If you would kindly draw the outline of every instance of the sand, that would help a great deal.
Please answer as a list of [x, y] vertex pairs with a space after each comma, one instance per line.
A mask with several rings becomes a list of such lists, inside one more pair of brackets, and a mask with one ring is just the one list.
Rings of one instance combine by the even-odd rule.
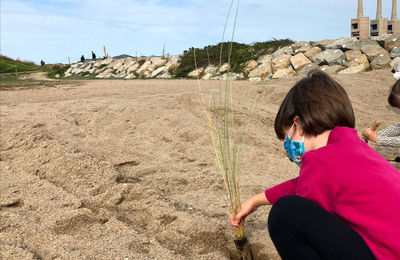
[[[193, 80], [94, 80], [48, 87], [44, 86], [27, 89], [13, 89], [0, 92], [1, 153], [0, 168], [1, 173], [0, 192], [0, 256], [5, 259], [237, 259], [233, 241], [234, 231], [228, 225], [229, 208], [220, 173], [216, 167], [214, 154], [205, 117], [200, 105], [197, 82]], [[259, 100], [245, 148], [241, 186], [241, 198], [245, 199], [298, 174], [298, 167], [288, 161], [283, 149], [283, 143], [274, 135], [273, 122], [280, 103], [289, 89], [299, 78], [259, 82], [238, 81], [233, 83], [238, 106], [234, 110], [240, 124], [249, 106], [247, 96]], [[387, 108], [386, 100], [390, 86], [394, 83], [389, 69], [351, 75], [334, 76], [347, 90], [355, 110], [358, 130], [368, 126], [376, 119], [382, 120], [381, 129], [399, 122], [399, 116]], [[268, 235], [267, 218], [270, 207], [263, 207], [248, 218], [247, 235], [253, 246], [256, 259], [280, 259]], [[217, 90], [218, 81], [202, 81], [204, 93]]]

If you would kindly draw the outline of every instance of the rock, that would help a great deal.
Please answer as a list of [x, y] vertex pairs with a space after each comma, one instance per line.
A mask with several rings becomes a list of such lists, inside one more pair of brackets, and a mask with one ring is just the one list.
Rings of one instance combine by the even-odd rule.
[[218, 73], [222, 74], [226, 72], [230, 69], [230, 65], [228, 63], [224, 63], [218, 70]]
[[288, 78], [296, 75], [296, 72], [290, 67], [291, 68], [286, 68], [277, 70], [273, 75], [272, 78], [275, 79]]
[[213, 77], [212, 76], [211, 80], [220, 80], [221, 78], [222, 77], [217, 75]]
[[113, 71], [111, 68], [109, 68], [107, 69], [101, 73], [96, 76], [96, 78], [104, 78]]
[[124, 64], [125, 60], [123, 59], [118, 59], [120, 60], [116, 60], [108, 65], [108, 67], [111, 67], [111, 65], [113, 70], [117, 70]]
[[144, 72], [140, 75], [139, 74], [139, 78], [148, 79], [146, 78], [151, 78], [151, 76], [152, 72], [147, 70]]
[[361, 48], [362, 53], [364, 53], [367, 57], [370, 62], [371, 62], [376, 58], [379, 56], [382, 57], [381, 55], [388, 55], [390, 58], [390, 54], [383, 48], [379, 46], [375, 45], [366, 45]]
[[72, 75], [71, 73], [66, 73], [65, 72], [64, 77], [68, 77]]
[[132, 59], [133, 58], [128, 58], [123, 67], [124, 70], [126, 71], [131, 67], [136, 64], [137, 64], [137, 61]]
[[390, 51], [395, 47], [400, 47], [400, 34], [393, 34], [385, 38], [384, 42], [384, 46], [385, 50]]
[[297, 72], [299, 76], [300, 75], [308, 75], [309, 72], [315, 70], [319, 70], [319, 66], [317, 64], [313, 63], [309, 64], [303, 67], [302, 69]]
[[350, 74], [357, 73], [365, 71], [363, 65], [361, 64], [357, 66], [354, 66], [350, 67], [338, 72], [338, 74]]
[[374, 40], [368, 39], [364, 39], [359, 41], [354, 41], [347, 44], [343, 44], [341, 49], [344, 50], [355, 50], [360, 49], [364, 46], [369, 45], [375, 45], [379, 46], [378, 42]]
[[88, 71], [91, 75], [92, 74], [95, 73], [96, 69], [95, 67], [91, 67], [93, 68]]
[[226, 73], [221, 76], [221, 80], [239, 80], [244, 79], [243, 75], [229, 72], [227, 73]]
[[344, 69], [346, 68], [343, 66], [337, 65], [329, 66], [325, 65], [319, 68], [321, 69], [319, 70], [323, 71], [328, 74], [335, 74], [339, 72]]
[[179, 66], [179, 63], [180, 55], [176, 55], [174, 56], [170, 56], [168, 59], [168, 61], [166, 65], [165, 71], [168, 72], [172, 71], [174, 69]]
[[300, 53], [290, 58], [290, 61], [294, 69], [297, 71], [301, 70], [302, 68], [311, 63], [313, 63], [302, 53]]
[[21, 202], [21, 199], [19, 198], [12, 198], [6, 199], [8, 198], [2, 198], [2, 201], [0, 203], [0, 208], [5, 207], [19, 206]]
[[344, 53], [347, 61], [350, 61], [356, 58], [357, 56], [362, 55], [362, 52], [359, 50], [351, 50], [347, 51]]
[[124, 78], [127, 79], [135, 79], [136, 77], [137, 76], [133, 73], [129, 74]]
[[209, 65], [209, 67], [208, 65], [204, 71], [205, 74], [210, 74], [215, 75], [218, 69], [218, 67], [213, 65]]
[[201, 76], [203, 74], [204, 70], [203, 68], [199, 68], [195, 70], [194, 70], [188, 74], [188, 77], [193, 78], [197, 78]]
[[[255, 62], [259, 63], [257, 65], [265, 62], [269, 60], [271, 60], [271, 55], [268, 54], [260, 56], [258, 60]], [[249, 61], [247, 62], [245, 63], [247, 64], [249, 62], [251, 62]]]
[[298, 53], [300, 52], [304, 53], [310, 49], [311, 49], [312, 46], [307, 42], [305, 41], [299, 41], [301, 42], [297, 42], [291, 45], [292, 49], [293, 49], [294, 53]]
[[272, 69], [271, 62], [266, 62], [261, 64], [253, 70], [248, 74], [248, 77], [251, 78], [257, 77], [262, 79], [266, 77], [270, 74], [272, 74]]
[[396, 71], [397, 71], [398, 66], [400, 62], [400, 57], [397, 57], [393, 59], [390, 64], [390, 67]]
[[327, 45], [333, 42], [335, 40], [326, 39], [325, 40], [319, 41], [314, 41], [310, 42], [311, 46], [314, 47], [318, 47], [323, 51], [325, 50]]
[[173, 77], [168, 73], [170, 72], [165, 72], [157, 76], [158, 79], [170, 79]]
[[152, 60], [152, 64], [151, 64], [148, 69], [150, 73], [154, 71], [160, 67], [164, 66], [167, 62], [167, 60], [162, 58], [153, 58]]
[[104, 59], [100, 64], [100, 66], [103, 65], [109, 65], [112, 61], [113, 63], [113, 59], [111, 58], [106, 58], [108, 59]]
[[116, 77], [116, 75], [112, 73], [108, 73], [104, 78], [112, 78]]
[[370, 65], [374, 70], [386, 68], [390, 67], [391, 57], [390, 59], [390, 54], [386, 52], [385, 54], [381, 54], [370, 62]]
[[328, 49], [316, 55], [312, 58], [312, 62], [317, 64], [320, 65], [327, 65], [331, 66], [334, 65], [338, 65], [342, 66], [345, 62], [345, 56], [343, 52], [341, 50], [337, 49]]
[[60, 78], [60, 74], [57, 73], [55, 76], [55, 78]]
[[397, 58], [395, 57], [400, 57], [400, 48], [395, 46], [390, 52], [390, 55], [392, 59]]
[[140, 64], [137, 62], [131, 66], [127, 69], [127, 73], [129, 74], [134, 72], [139, 68]]
[[344, 38], [340, 38], [326, 45], [326, 49], [341, 49], [343, 45], [345, 45], [355, 41], [357, 41], [358, 40], [354, 38], [342, 37]]
[[[243, 74], [247, 75], [258, 66], [258, 62], [254, 60], [250, 60], [248, 61], [244, 64]], [[266, 55], [264, 55], [262, 60], [265, 61], [270, 58], [268, 54], [268, 58], [264, 57]], [[259, 61], [261, 58], [260, 56], [260, 58]], [[261, 63], [263, 63], [262, 61]]]
[[275, 72], [280, 69], [284, 69], [289, 67], [290, 65], [290, 60], [292, 56], [288, 54], [283, 54], [279, 56], [278, 56], [272, 60], [272, 67], [274, 72]]
[[319, 47], [313, 47], [311, 48], [306, 52], [303, 54], [309, 59], [310, 59], [321, 52], [322, 52], [322, 49]]
[[346, 71], [345, 74], [349, 74], [348, 71], [352, 71], [352, 72], [349, 73], [357, 73], [353, 71], [361, 72], [362, 71], [366, 71], [370, 69], [370, 65], [368, 61], [367, 57], [365, 54], [361, 54], [357, 56], [352, 56], [352, 59], [347, 61], [349, 62], [347, 64], [348, 68], [355, 67], [357, 67], [357, 69], [349, 70]]
[[385, 42], [385, 38], [386, 39], [391, 36], [393, 35], [391, 34], [382, 34], [384, 35], [370, 37], [371, 40], [373, 40], [377, 41], [380, 46], [383, 47], [384, 47]]
[[292, 55], [294, 52], [291, 46], [288, 46], [281, 48], [276, 51], [272, 54], [271, 54], [270, 58], [273, 59], [274, 59], [279, 56], [286, 54], [288, 55]]
[[249, 78], [249, 81], [259, 81], [263, 80], [259, 77], [253, 77]]
[[148, 59], [145, 63], [144, 62], [142, 66], [140, 66], [140, 67], [136, 72], [137, 75], [141, 77], [144, 73], [151, 65], [151, 61], [149, 60]]
[[163, 66], [158, 68], [152, 72], [150, 77], [153, 78], [157, 76], [158, 75], [163, 72], [166, 66], [165, 65]]
[[212, 73], [207, 73], [201, 78], [204, 80], [209, 80], [215, 75]]

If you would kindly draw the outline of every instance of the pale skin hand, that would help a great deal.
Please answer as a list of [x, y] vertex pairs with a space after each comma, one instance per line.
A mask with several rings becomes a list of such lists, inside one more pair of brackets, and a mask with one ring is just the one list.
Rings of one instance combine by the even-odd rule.
[[367, 128], [363, 129], [362, 133], [362, 137], [367, 140], [369, 140], [375, 142], [377, 141], [377, 137], [378, 137], [377, 131], [370, 130], [372, 129], [370, 128]]
[[237, 228], [242, 221], [245, 227], [246, 225], [245, 220], [248, 215], [249, 215], [256, 210], [259, 206], [266, 205], [270, 205], [270, 203], [263, 192], [255, 195], [247, 200], [241, 204], [240, 210], [237, 214], [235, 219], [232, 214], [229, 217], [229, 221], [230, 225]]

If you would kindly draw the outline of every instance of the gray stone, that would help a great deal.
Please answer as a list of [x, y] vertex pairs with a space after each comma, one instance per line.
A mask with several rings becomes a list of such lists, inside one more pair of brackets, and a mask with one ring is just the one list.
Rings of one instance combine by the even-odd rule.
[[321, 48], [316, 46], [317, 47], [313, 47], [303, 54], [309, 59], [313, 58], [313, 57], [323, 51], [322, 50], [322, 49]]
[[327, 45], [333, 42], [335, 40], [326, 39], [325, 40], [319, 41], [314, 41], [310, 42], [311, 46], [314, 47], [318, 47], [323, 51], [325, 50]]
[[272, 69], [271, 62], [267, 62], [260, 64], [260, 65], [249, 73], [248, 77], [251, 78], [257, 77], [262, 78], [262, 79], [266, 77], [270, 74], [272, 74]]
[[393, 34], [385, 38], [384, 46], [385, 50], [390, 51], [395, 47], [400, 47], [400, 34]]
[[271, 55], [271, 59], [275, 59], [277, 57], [285, 54], [292, 55], [294, 52], [291, 46], [285, 46], [287, 47], [283, 47], [279, 49], [272, 54]]
[[302, 69], [297, 72], [299, 76], [300, 75], [308, 75], [308, 73], [314, 70], [319, 70], [319, 66], [317, 64], [313, 63], [309, 64], [303, 67]]
[[345, 44], [343, 44], [341, 49], [344, 50], [355, 50], [360, 49], [364, 46], [369, 45], [375, 45], [379, 46], [378, 42], [374, 40], [368, 39], [364, 39], [359, 41], [355, 41]]
[[153, 78], [157, 76], [158, 75], [163, 72], [166, 66], [165, 65], [163, 66], [158, 68], [151, 73], [151, 78]]
[[343, 66], [337, 65], [329, 66], [325, 65], [320, 67], [320, 70], [323, 71], [328, 74], [336, 74], [342, 70], [346, 68]]
[[370, 62], [374, 61], [373, 60], [379, 56], [382, 57], [382, 55], [387, 55], [390, 57], [389, 53], [386, 50], [379, 46], [375, 45], [366, 45], [361, 48], [362, 53], [364, 53], [367, 57]]
[[344, 45], [348, 44], [352, 42], [356, 41], [358, 40], [354, 38], [342, 37], [344, 38], [340, 38], [326, 45], [326, 49], [341, 49], [343, 46]]
[[312, 58], [312, 62], [317, 64], [320, 65], [327, 65], [331, 66], [334, 65], [338, 65], [342, 66], [345, 62], [345, 56], [343, 52], [341, 50], [337, 49], [328, 49], [316, 55]]
[[390, 64], [390, 67], [396, 71], [397, 71], [398, 66], [400, 62], [400, 57], [397, 57], [393, 59]]
[[372, 69], [376, 70], [390, 67], [391, 58], [390, 57], [389, 53], [386, 52], [385, 54], [381, 54], [370, 62], [370, 67], [371, 65]]
[[289, 67], [291, 68], [286, 68], [277, 70], [273, 75], [272, 77], [273, 79], [277, 79], [288, 78], [296, 75], [296, 71], [293, 68]]
[[390, 55], [392, 59], [397, 58], [395, 57], [400, 57], [400, 48], [395, 46], [390, 52]]

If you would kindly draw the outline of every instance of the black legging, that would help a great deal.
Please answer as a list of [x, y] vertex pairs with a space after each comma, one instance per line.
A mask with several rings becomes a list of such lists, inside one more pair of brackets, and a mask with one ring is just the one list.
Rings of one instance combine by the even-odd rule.
[[355, 231], [345, 224], [335, 216], [331, 214], [316, 204], [304, 198], [297, 196], [286, 196], [281, 198], [275, 203], [270, 212], [268, 221], [268, 225], [270, 236], [278, 252], [283, 259], [294, 259], [298, 260], [303, 259], [309, 260], [318, 259], [349, 259], [353, 260], [358, 259], [363, 260], [376, 259], [364, 241]]

